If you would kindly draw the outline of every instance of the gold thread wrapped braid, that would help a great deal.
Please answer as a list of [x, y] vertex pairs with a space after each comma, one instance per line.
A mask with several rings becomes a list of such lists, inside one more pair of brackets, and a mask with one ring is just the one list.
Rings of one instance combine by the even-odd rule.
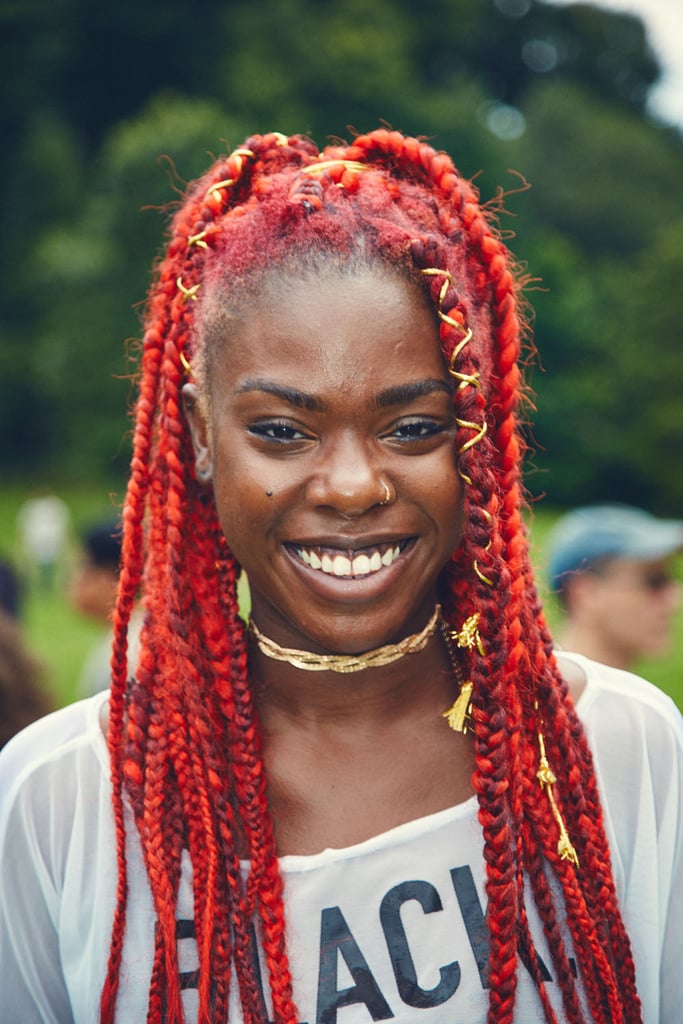
[[188, 237], [188, 246], [195, 245], [202, 248], [207, 249], [209, 248], [208, 244], [204, 240], [207, 234], [207, 230], [206, 229], [194, 235]]
[[313, 176], [322, 175], [325, 171], [337, 166], [357, 172], [364, 172], [372, 169], [371, 165], [364, 164], [356, 161], [341, 159], [332, 159], [310, 164], [300, 169], [301, 174]]
[[[463, 373], [455, 368], [456, 360], [473, 336], [473, 330], [443, 311], [443, 305], [449, 288], [455, 284], [452, 274], [443, 268], [431, 267], [420, 270], [426, 276], [443, 276], [444, 280], [439, 292], [437, 315], [441, 321], [461, 332], [463, 336], [455, 346], [448, 362], [448, 374], [458, 381], [458, 391], [462, 391], [465, 387], [472, 386], [481, 389], [480, 376], [478, 372], [470, 374]], [[479, 442], [487, 432], [487, 425], [486, 421], [481, 424], [459, 419], [455, 419], [458, 426], [462, 428], [475, 430], [476, 435], [459, 448], [460, 455]], [[458, 473], [465, 483], [471, 485], [473, 480], [458, 466]], [[487, 583], [487, 578], [480, 576]]]
[[556, 777], [549, 764], [546, 753], [544, 737], [542, 732], [539, 728], [537, 735], [539, 747], [539, 767], [536, 775], [542, 790], [545, 790], [550, 805], [551, 811], [559, 830], [559, 837], [557, 845], [557, 852], [561, 859], [569, 861], [578, 868], [580, 867], [579, 858], [570, 838], [560, 811], [555, 800], [553, 788], [557, 781]]
[[242, 172], [245, 159], [254, 158], [255, 155], [253, 151], [247, 148], [238, 148], [228, 155], [228, 162], [233, 159], [236, 164], [236, 175], [232, 177], [215, 182], [207, 189], [206, 196], [214, 196], [222, 189], [231, 187], [235, 184]]
[[179, 276], [176, 281], [176, 285], [183, 297], [183, 301], [185, 302], [189, 300], [197, 301], [197, 294], [200, 289], [200, 284], [196, 284], [187, 289], [183, 283], [182, 277]]

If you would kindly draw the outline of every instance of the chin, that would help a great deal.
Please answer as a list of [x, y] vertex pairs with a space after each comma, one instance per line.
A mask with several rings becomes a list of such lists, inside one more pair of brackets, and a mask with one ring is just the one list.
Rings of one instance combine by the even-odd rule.
[[382, 621], [373, 628], [367, 613], [359, 613], [353, 617], [345, 616], [336, 622], [333, 617], [328, 618], [329, 627], [323, 638], [317, 629], [311, 636], [311, 640], [326, 653], [355, 655], [364, 653], [389, 644], [397, 643], [414, 633], [418, 633], [427, 623], [433, 611], [435, 601], [423, 612], [415, 612], [407, 617], [404, 609], [399, 617], [383, 616]]

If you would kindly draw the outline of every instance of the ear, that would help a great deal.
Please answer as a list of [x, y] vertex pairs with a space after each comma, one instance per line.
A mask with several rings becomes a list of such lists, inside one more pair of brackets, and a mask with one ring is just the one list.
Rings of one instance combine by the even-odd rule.
[[195, 475], [198, 481], [203, 484], [209, 483], [213, 477], [213, 455], [210, 425], [208, 419], [205, 403], [200, 399], [197, 387], [194, 383], [186, 383], [182, 389], [183, 408], [189, 426], [195, 459]]
[[604, 599], [601, 592], [603, 583], [602, 578], [588, 568], [580, 571], [576, 571], [565, 585], [566, 589], [566, 606], [569, 613], [576, 617], [580, 616], [592, 618], [595, 613], [596, 604], [600, 606]]

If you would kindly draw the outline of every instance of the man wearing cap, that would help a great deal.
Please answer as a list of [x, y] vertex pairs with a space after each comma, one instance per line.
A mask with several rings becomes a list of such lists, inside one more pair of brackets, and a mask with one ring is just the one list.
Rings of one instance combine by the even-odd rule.
[[680, 598], [680, 587], [673, 574], [674, 555], [683, 549], [683, 521], [658, 519], [642, 510], [627, 505], [605, 504], [579, 508], [567, 514], [557, 522], [548, 539], [550, 584], [558, 596], [566, 617], [558, 635], [562, 647], [608, 665], [630, 670], [638, 658], [664, 654], [669, 646], [673, 616]]

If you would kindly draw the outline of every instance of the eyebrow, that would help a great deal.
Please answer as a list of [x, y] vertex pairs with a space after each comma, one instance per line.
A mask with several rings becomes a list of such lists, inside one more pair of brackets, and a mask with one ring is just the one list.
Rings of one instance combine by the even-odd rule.
[[451, 397], [453, 390], [446, 381], [436, 378], [428, 378], [420, 381], [410, 382], [394, 386], [381, 391], [375, 398], [372, 404], [377, 408], [386, 408], [407, 403], [436, 392], [442, 392]]
[[272, 395], [279, 398], [295, 407], [317, 412], [324, 412], [326, 407], [324, 402], [316, 396], [306, 392], [263, 379], [247, 379], [237, 388], [236, 393], [241, 394], [257, 391]]
[[[379, 392], [372, 400], [371, 407], [380, 409], [409, 403], [417, 399], [436, 392], [442, 392], [451, 397], [453, 390], [446, 381], [436, 378], [427, 378], [423, 380], [396, 385]], [[292, 406], [314, 412], [325, 412], [327, 407], [325, 402], [317, 396], [299, 389], [289, 387], [264, 379], [257, 378], [244, 380], [237, 389], [237, 394], [241, 394], [258, 391], [278, 397]]]

